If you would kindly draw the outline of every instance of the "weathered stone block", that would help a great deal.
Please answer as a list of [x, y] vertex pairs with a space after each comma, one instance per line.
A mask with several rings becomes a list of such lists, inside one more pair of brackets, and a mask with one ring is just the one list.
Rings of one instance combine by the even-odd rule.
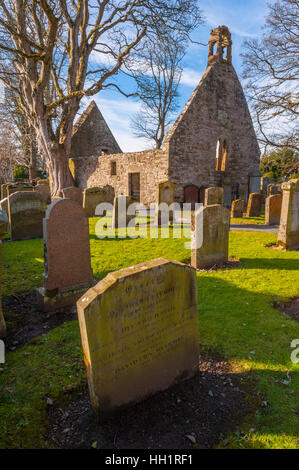
[[241, 218], [243, 217], [244, 207], [244, 200], [240, 199], [239, 199], [232, 201], [231, 216], [233, 218]]
[[191, 266], [197, 269], [202, 269], [223, 263], [228, 260], [229, 233], [230, 219], [230, 210], [221, 205], [212, 205], [203, 207], [202, 207], [192, 214], [191, 219]]
[[25, 192], [21, 191], [9, 195], [8, 200], [8, 211], [11, 235], [11, 240], [23, 240], [35, 238], [41, 238], [43, 235], [43, 219], [45, 215], [46, 205], [43, 198], [38, 194], [32, 191]]
[[95, 211], [96, 213], [96, 207], [101, 203], [109, 203], [113, 204], [114, 200], [114, 187], [107, 185], [104, 187], [100, 187], [88, 188], [84, 190], [83, 197], [83, 207], [87, 217], [92, 217], [96, 216]]
[[196, 279], [195, 271], [189, 266], [159, 258], [136, 266], [111, 273], [85, 294], [77, 303], [79, 322], [92, 405], [99, 419], [103, 419], [127, 405], [140, 401], [155, 393], [168, 388], [172, 385], [192, 377], [198, 370], [199, 351]]
[[277, 194], [282, 194], [282, 189], [280, 184], [269, 184], [267, 190], [267, 195], [269, 196]]
[[282, 184], [283, 196], [280, 223], [278, 238], [278, 245], [281, 249], [292, 250], [299, 250], [299, 179], [294, 179]]
[[112, 220], [112, 227], [116, 229], [119, 228], [123, 228], [127, 227], [129, 223], [135, 216], [135, 214], [128, 214], [128, 207], [135, 204], [137, 208], [136, 200], [130, 196], [120, 195], [122, 196], [115, 197], [114, 202]]
[[63, 198], [67, 198], [72, 200], [78, 202], [80, 206], [83, 206], [83, 193], [81, 189], [80, 188], [72, 187], [68, 187], [70, 188], [65, 188], [62, 190]]
[[219, 204], [223, 204], [224, 202], [224, 191], [222, 187], [210, 187], [205, 190], [205, 200], [204, 204], [205, 206]]
[[249, 217], [259, 217], [261, 214], [262, 205], [263, 201], [263, 197], [261, 193], [251, 193], [249, 197], [246, 216]]
[[47, 205], [51, 203], [51, 199], [50, 188], [49, 184], [43, 182], [45, 181], [43, 180], [39, 181], [35, 187], [33, 191], [41, 195], [41, 196]]
[[282, 195], [280, 194], [275, 194], [266, 198], [265, 211], [265, 224], [268, 225], [279, 225], [280, 223], [281, 210], [282, 202]]
[[[158, 184], [157, 193], [156, 203], [155, 224], [160, 226], [163, 221], [162, 211], [160, 210], [159, 205], [163, 203], [170, 206], [174, 203], [175, 199], [175, 184], [169, 181], [165, 181]], [[172, 222], [174, 219], [174, 215], [172, 210], [169, 210], [169, 222]]]

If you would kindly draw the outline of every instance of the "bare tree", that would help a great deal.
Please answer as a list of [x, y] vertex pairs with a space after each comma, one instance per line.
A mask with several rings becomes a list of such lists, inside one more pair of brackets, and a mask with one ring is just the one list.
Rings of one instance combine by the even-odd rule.
[[142, 102], [141, 110], [131, 119], [131, 126], [134, 132], [137, 137], [144, 137], [155, 144], [155, 148], [160, 148], [172, 121], [174, 114], [178, 108], [178, 102], [179, 94], [178, 89], [182, 73], [182, 66], [181, 62], [186, 50], [186, 42], [179, 34], [175, 34], [170, 37], [164, 36], [160, 36], [154, 41], [148, 41], [139, 53], [136, 55], [128, 66], [131, 73], [136, 82], [137, 88], [137, 95]]
[[255, 112], [255, 116], [259, 131], [259, 137], [262, 144], [282, 148], [286, 147], [298, 149], [298, 113], [299, 95], [298, 91], [299, 61], [299, 0], [281, 0], [268, 4], [268, 14], [261, 41], [254, 40], [245, 42], [245, 53], [243, 54], [244, 76], [248, 81], [246, 89], [253, 108]]
[[[0, 0], [0, 79], [17, 94], [20, 108], [36, 132], [39, 150], [47, 167], [50, 179], [52, 195], [60, 195], [63, 188], [74, 184], [68, 165], [74, 119], [78, 111], [82, 97], [89, 97], [110, 86], [119, 87], [111, 80], [120, 70], [124, 61], [145, 38], [156, 34], [161, 26], [170, 32], [177, 30], [187, 35], [198, 22], [197, 0], [35, 0]], [[14, 69], [6, 67], [13, 64]]]

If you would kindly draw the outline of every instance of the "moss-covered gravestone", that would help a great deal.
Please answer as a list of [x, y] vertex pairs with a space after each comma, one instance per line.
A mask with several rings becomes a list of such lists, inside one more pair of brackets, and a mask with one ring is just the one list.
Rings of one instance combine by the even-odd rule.
[[11, 240], [24, 240], [43, 237], [43, 220], [46, 210], [46, 204], [42, 196], [32, 191], [21, 191], [14, 193], [8, 197], [8, 211], [11, 235]]
[[166, 389], [172, 385], [192, 377], [198, 371], [199, 352], [197, 296], [195, 270], [189, 266], [160, 258], [112, 273], [84, 294], [77, 304], [79, 323], [88, 377], [89, 388], [92, 405], [99, 419], [103, 419], [125, 406], [142, 400], [155, 393]]
[[1, 296], [1, 248], [2, 240], [3, 236], [9, 231], [8, 220], [7, 214], [2, 211], [0, 211], [0, 338], [1, 338], [5, 337], [6, 333], [6, 326], [4, 318], [2, 309]]
[[[96, 217], [96, 209], [99, 204], [104, 203], [108, 203], [113, 204], [114, 200], [114, 189], [111, 185], [107, 185], [104, 187], [94, 187], [85, 189], [83, 195], [83, 207], [87, 217]], [[102, 215], [104, 214], [99, 214]]]

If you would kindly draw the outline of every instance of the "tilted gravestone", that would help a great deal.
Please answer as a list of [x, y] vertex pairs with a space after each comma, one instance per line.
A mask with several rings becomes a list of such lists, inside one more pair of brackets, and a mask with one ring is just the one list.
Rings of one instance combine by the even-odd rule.
[[229, 209], [221, 205], [212, 205], [208, 206], [202, 207], [191, 215], [191, 266], [197, 269], [202, 269], [221, 264], [228, 260], [229, 233], [230, 219], [230, 213]]
[[299, 250], [299, 178], [282, 184], [283, 195], [282, 204], [280, 223], [278, 238], [278, 245], [281, 249], [292, 250]]
[[281, 210], [282, 202], [282, 195], [280, 194], [275, 194], [266, 198], [265, 211], [265, 224], [268, 225], [279, 225], [280, 223]]
[[[127, 227], [130, 221], [135, 218], [135, 214], [133, 214], [134, 210], [134, 207], [137, 207], [137, 203], [135, 199], [130, 196], [121, 195], [114, 198], [113, 212], [112, 217], [112, 226], [114, 229], [123, 228]], [[128, 210], [129, 206], [132, 209], [132, 213], [128, 214]]]
[[11, 194], [8, 198], [8, 211], [11, 236], [11, 240], [24, 240], [36, 238], [41, 238], [43, 235], [43, 219], [45, 215], [46, 205], [43, 198], [37, 193], [31, 191], [25, 192], [22, 191]]
[[38, 297], [40, 306], [46, 311], [56, 310], [67, 305], [73, 305], [83, 293], [93, 282], [93, 275], [91, 267], [90, 256], [89, 230], [88, 221], [83, 209], [77, 202], [70, 199], [57, 199], [48, 207], [44, 221], [44, 283], [43, 288], [38, 289]]
[[262, 205], [263, 201], [263, 195], [260, 193], [251, 193], [249, 197], [249, 198], [246, 215], [248, 217], [259, 217], [261, 214]]
[[204, 205], [206, 206], [218, 204], [223, 204], [224, 202], [224, 191], [222, 187], [210, 187], [205, 189], [205, 198]]
[[[165, 205], [170, 206], [175, 202], [175, 184], [169, 181], [165, 181], [158, 184], [156, 202], [155, 224], [159, 226], [164, 223], [164, 219], [163, 210], [161, 210], [160, 204], [164, 203]], [[174, 214], [172, 209], [167, 214], [166, 219], [171, 223], [174, 219]]]
[[92, 405], [99, 419], [103, 419], [125, 406], [142, 400], [153, 394], [191, 377], [198, 371], [199, 352], [197, 299], [195, 270], [189, 266], [159, 258], [148, 262], [111, 273], [82, 296], [77, 305], [79, 323]]
[[231, 215], [232, 218], [243, 218], [244, 206], [244, 200], [240, 199], [237, 199], [232, 202]]
[[96, 210], [97, 206], [101, 203], [109, 203], [113, 204], [114, 200], [114, 188], [108, 185], [104, 187], [98, 187], [88, 188], [84, 190], [83, 197], [83, 207], [87, 217], [92, 217], [96, 216]]
[[9, 228], [8, 218], [6, 214], [2, 211], [0, 211], [0, 339], [5, 337], [6, 333], [6, 325], [2, 309], [1, 292], [1, 249], [2, 239], [4, 235], [8, 232]]
[[81, 206], [83, 206], [83, 193], [81, 189], [79, 188], [73, 187], [63, 188], [62, 193], [64, 198], [68, 198], [73, 200], [77, 202]]

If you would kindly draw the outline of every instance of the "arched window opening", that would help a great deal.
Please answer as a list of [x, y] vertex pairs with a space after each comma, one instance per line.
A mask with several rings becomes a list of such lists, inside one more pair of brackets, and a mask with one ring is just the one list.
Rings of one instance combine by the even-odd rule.
[[223, 59], [227, 59], [228, 50], [227, 47], [223, 47], [222, 52], [223, 50]]
[[221, 171], [225, 171], [226, 170], [227, 160], [227, 142], [225, 139], [222, 146], [222, 158], [221, 167]]
[[226, 169], [227, 161], [227, 157], [228, 149], [227, 142], [225, 139], [223, 142], [219, 139], [217, 143], [216, 152], [216, 170], [219, 171], [225, 171]]

